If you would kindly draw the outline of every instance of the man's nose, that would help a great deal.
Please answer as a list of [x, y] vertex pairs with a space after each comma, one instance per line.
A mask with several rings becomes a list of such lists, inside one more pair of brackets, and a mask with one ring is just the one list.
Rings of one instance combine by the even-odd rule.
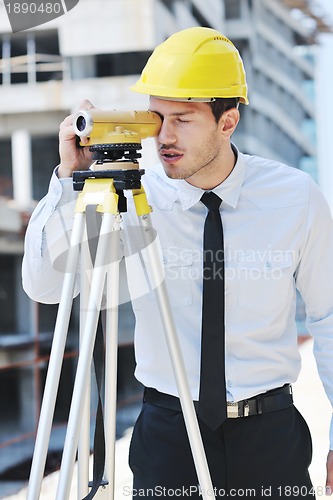
[[176, 140], [177, 140], [173, 126], [165, 120], [162, 123], [158, 136], [158, 141], [162, 144], [170, 145], [171, 144], [175, 144]]

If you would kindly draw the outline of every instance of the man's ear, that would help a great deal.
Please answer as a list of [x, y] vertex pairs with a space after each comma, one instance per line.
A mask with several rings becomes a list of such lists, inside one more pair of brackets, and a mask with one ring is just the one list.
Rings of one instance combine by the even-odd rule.
[[237, 126], [240, 118], [240, 114], [238, 109], [236, 108], [231, 108], [223, 113], [220, 119], [222, 133], [227, 137], [231, 137]]

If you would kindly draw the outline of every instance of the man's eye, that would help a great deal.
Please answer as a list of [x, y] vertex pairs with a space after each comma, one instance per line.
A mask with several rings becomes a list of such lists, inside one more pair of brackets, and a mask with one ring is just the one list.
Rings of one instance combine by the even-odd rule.
[[186, 120], [178, 118], [177, 121], [180, 123], [188, 123], [191, 121], [187, 120]]

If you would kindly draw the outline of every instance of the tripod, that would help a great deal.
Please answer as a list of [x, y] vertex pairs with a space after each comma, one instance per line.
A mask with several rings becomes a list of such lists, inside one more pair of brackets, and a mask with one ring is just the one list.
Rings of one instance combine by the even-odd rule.
[[[132, 190], [136, 211], [142, 231], [143, 245], [147, 252], [150, 271], [179, 394], [183, 414], [203, 499], [214, 499], [213, 489], [178, 339], [172, 315], [157, 246], [152, 243], [154, 239], [150, 216], [151, 210], [141, 183], [142, 170], [132, 168], [125, 170], [113, 170], [73, 172], [74, 189], [82, 190], [78, 195], [65, 274], [54, 334], [31, 470], [27, 500], [35, 500], [39, 498], [49, 441], [70, 315], [79, 256], [82, 245], [88, 207], [94, 206], [102, 215], [102, 219], [89, 291], [84, 300], [84, 326], [82, 330], [78, 362], [56, 496], [56, 500], [68, 500], [76, 455], [79, 446], [79, 484], [78, 491], [80, 499], [88, 493], [87, 463], [89, 456], [89, 444], [84, 427], [87, 417], [89, 378], [96, 332], [103, 295], [104, 285], [106, 285], [106, 298], [105, 393], [105, 433], [106, 457], [103, 480], [96, 493], [96, 499], [114, 499], [114, 484], [117, 360], [118, 305], [119, 301], [119, 263], [121, 259], [119, 249], [121, 229], [121, 213], [124, 209], [124, 190]], [[85, 288], [84, 270], [81, 266], [81, 291]]]

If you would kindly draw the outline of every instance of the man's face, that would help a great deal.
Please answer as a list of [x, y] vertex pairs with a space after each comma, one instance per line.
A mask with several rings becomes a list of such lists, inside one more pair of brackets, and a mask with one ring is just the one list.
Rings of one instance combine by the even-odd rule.
[[221, 164], [224, 154], [225, 141], [221, 132], [221, 119], [218, 125], [208, 103], [170, 101], [151, 97], [149, 110], [159, 114], [162, 120], [162, 125], [156, 140], [158, 153], [167, 176], [173, 179], [185, 179], [191, 184], [201, 187], [203, 179], [214, 178]]

